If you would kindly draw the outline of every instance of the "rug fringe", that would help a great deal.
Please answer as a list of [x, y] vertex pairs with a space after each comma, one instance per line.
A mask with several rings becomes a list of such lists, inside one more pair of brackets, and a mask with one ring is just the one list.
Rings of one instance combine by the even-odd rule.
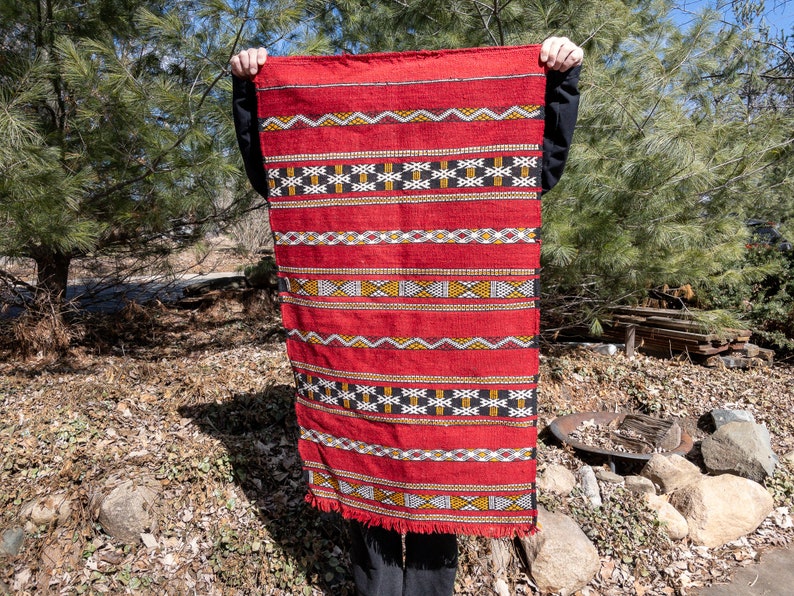
[[369, 526], [376, 526], [403, 534], [410, 532], [417, 533], [443, 533], [461, 535], [481, 536], [488, 538], [521, 538], [533, 535], [541, 529], [537, 524], [524, 525], [507, 523], [498, 525], [473, 523], [459, 524], [434, 521], [430, 522], [412, 521], [391, 517], [387, 517], [360, 509], [347, 507], [337, 501], [318, 497], [310, 492], [304, 498], [311, 506], [324, 512], [338, 513], [345, 519], [356, 521]]

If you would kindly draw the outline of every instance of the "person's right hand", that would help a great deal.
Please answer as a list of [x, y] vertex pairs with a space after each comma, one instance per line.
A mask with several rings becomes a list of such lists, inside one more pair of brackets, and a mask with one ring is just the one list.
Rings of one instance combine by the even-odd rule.
[[267, 52], [265, 48], [251, 48], [242, 51], [235, 55], [230, 59], [231, 71], [233, 75], [243, 79], [250, 80], [256, 75], [261, 67], [265, 64], [267, 56]]

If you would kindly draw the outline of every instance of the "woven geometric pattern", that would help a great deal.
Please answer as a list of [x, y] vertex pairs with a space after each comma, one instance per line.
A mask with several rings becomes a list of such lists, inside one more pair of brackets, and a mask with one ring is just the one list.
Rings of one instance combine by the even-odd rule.
[[385, 243], [390, 244], [412, 244], [428, 242], [458, 244], [474, 243], [487, 244], [498, 244], [537, 241], [538, 229], [526, 229], [508, 228], [500, 230], [491, 229], [427, 230], [411, 230], [369, 231], [359, 232], [345, 231], [339, 232], [305, 231], [275, 232], [276, 243], [281, 246], [313, 245], [356, 245], [367, 244], [372, 245]]
[[399, 531], [446, 532], [492, 536], [524, 535], [535, 531], [535, 475], [541, 172], [545, 83], [537, 46], [351, 56], [269, 58], [256, 79], [260, 140], [269, 189], [270, 221], [274, 236], [283, 322], [296, 383], [296, 409], [300, 430], [299, 449], [308, 480], [309, 502], [325, 511], [339, 511], [345, 517]]
[[284, 277], [284, 290], [293, 294], [305, 296], [367, 297], [395, 297], [470, 298], [474, 299], [491, 298], [537, 298], [537, 280], [505, 281], [425, 281], [407, 280], [403, 281], [393, 280], [318, 280]]
[[345, 112], [315, 115], [298, 115], [269, 117], [261, 120], [259, 128], [263, 131], [288, 130], [286, 129], [327, 126], [349, 126], [373, 124], [402, 124], [424, 122], [438, 122], [461, 121], [465, 122], [505, 120], [531, 118], [538, 118], [540, 106], [511, 106], [492, 108], [465, 108], [404, 110], [375, 112]]
[[539, 183], [536, 174], [538, 158], [533, 156], [509, 158], [503, 157], [412, 162], [388, 162], [380, 164], [334, 164], [272, 169], [268, 171], [270, 196], [277, 197], [310, 194], [326, 194], [456, 188], [509, 187], [537, 187]]
[[299, 393], [310, 400], [338, 407], [366, 412], [430, 416], [478, 416], [525, 418], [532, 416], [536, 397], [536, 389], [500, 390], [466, 389], [430, 389], [426, 388], [371, 385], [336, 381], [301, 373], [296, 373], [296, 385]]

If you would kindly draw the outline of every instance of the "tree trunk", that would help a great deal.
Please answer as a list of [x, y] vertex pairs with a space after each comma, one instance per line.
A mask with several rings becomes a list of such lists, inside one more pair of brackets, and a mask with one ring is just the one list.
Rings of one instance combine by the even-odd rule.
[[72, 257], [59, 252], [55, 251], [33, 256], [37, 266], [37, 285], [36, 302], [41, 305], [50, 304], [57, 308], [61, 306], [65, 297], [68, 281], [68, 275]]
[[69, 268], [72, 257], [56, 251], [41, 251], [32, 256], [37, 265], [37, 284], [35, 290], [35, 300], [24, 315], [16, 319], [13, 328], [19, 351], [24, 354], [51, 353], [63, 353], [69, 348], [71, 339], [69, 329], [64, 321], [63, 307], [68, 279]]

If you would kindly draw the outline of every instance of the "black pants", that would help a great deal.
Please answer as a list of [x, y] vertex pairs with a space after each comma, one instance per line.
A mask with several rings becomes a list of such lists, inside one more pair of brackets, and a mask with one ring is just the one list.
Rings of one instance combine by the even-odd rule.
[[350, 529], [352, 544], [351, 557], [353, 565], [353, 575], [359, 596], [448, 596], [453, 595], [458, 556], [457, 537], [453, 534], [428, 534], [408, 533], [405, 537], [405, 554], [403, 558], [402, 536], [398, 532], [351, 522]]

